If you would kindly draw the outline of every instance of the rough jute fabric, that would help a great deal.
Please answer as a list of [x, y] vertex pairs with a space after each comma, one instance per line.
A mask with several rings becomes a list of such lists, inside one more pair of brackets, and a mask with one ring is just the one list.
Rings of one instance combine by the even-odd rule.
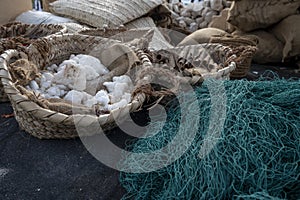
[[247, 32], [248, 31], [252, 31], [256, 29], [268, 27], [278, 22], [286, 17], [297, 13], [300, 5], [300, 0], [241, 0], [239, 1], [234, 1], [232, 5], [229, 13], [228, 22], [237, 27], [243, 31]]
[[70, 17], [80, 22], [90, 25], [94, 27], [101, 28], [105, 25], [107, 25], [110, 27], [117, 27], [121, 25], [125, 24], [147, 14], [151, 11], [157, 7], [162, 4], [162, 0], [146, 0], [148, 1], [140, 0], [103, 0], [99, 1], [93, 0], [59, 0], [50, 4], [50, 10], [55, 13], [64, 16]]
[[284, 43], [284, 47], [282, 53], [283, 60], [298, 56], [300, 55], [300, 25], [300, 16], [299, 14], [297, 15], [293, 15], [288, 17], [283, 20], [270, 31], [280, 40], [280, 41]]

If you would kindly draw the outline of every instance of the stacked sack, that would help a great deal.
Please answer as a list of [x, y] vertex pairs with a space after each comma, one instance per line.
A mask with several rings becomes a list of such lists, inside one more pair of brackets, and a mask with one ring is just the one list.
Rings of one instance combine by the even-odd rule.
[[208, 26], [212, 21], [214, 16], [218, 16], [221, 12], [224, 9], [229, 7], [231, 5], [225, 0], [205, 0], [200, 2], [194, 3], [190, 3], [187, 5], [185, 5], [177, 0], [177, 1], [172, 0], [174, 1], [170, 1], [167, 5], [168, 7], [172, 12], [172, 20], [174, 24], [189, 32], [193, 32], [199, 29], [205, 28], [209, 27]]
[[295, 59], [300, 55], [300, 40], [298, 36], [300, 35], [300, 27], [299, 29], [300, 19], [299, 11], [300, 5], [300, 0], [240, 0], [238, 1], [234, 1], [229, 11], [227, 21], [231, 24], [235, 26], [238, 30], [233, 33], [236, 35], [243, 35], [249, 37], [254, 37], [258, 39], [258, 50], [253, 60], [258, 63], [266, 63], [283, 62]]

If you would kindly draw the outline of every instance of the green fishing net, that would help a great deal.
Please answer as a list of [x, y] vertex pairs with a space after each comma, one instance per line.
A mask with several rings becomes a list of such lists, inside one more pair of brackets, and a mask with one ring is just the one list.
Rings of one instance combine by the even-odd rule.
[[[154, 159], [149, 159], [149, 156], [141, 156], [127, 155], [122, 161], [120, 165], [128, 171], [137, 171], [145, 173], [136, 173], [122, 172], [120, 178], [121, 184], [128, 192], [122, 199], [201, 199], [205, 200], [216, 199], [300, 199], [300, 80], [281, 80], [277, 77], [275, 81], [261, 80], [254, 82], [244, 80], [230, 81], [222, 81], [208, 80], [200, 87], [195, 88], [193, 92], [182, 94], [186, 97], [184, 102], [178, 103], [175, 98], [167, 107], [167, 119], [163, 122], [158, 121], [150, 122], [144, 138], [134, 140], [128, 143], [128, 150], [146, 155], [151, 152]], [[185, 149], [184, 153], [177, 159], [162, 168], [153, 171], [147, 170], [171, 158], [178, 149]], [[172, 147], [171, 151], [163, 155], [159, 150], [172, 141], [178, 134], [181, 138], [180, 143]], [[217, 120], [210, 124], [213, 115], [218, 114], [224, 115], [224, 107], [226, 117]], [[223, 105], [212, 113], [213, 106], [221, 106], [212, 99], [222, 98]], [[190, 114], [182, 113], [185, 108], [190, 110]], [[190, 109], [194, 105], [200, 109], [196, 112], [192, 112], [198, 109]], [[196, 128], [195, 135], [188, 134], [194, 129]], [[197, 101], [193, 100], [192, 95], [196, 96]], [[219, 134], [212, 134], [215, 132], [219, 130]], [[179, 134], [182, 130], [185, 134]]]

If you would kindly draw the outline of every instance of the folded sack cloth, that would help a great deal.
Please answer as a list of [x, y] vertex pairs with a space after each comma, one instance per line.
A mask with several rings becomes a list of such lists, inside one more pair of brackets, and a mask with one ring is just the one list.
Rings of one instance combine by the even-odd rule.
[[234, 1], [229, 12], [228, 22], [237, 27], [241, 30], [246, 32], [254, 30], [261, 28], [266, 28], [276, 23], [289, 16], [297, 13], [300, 6], [300, 1], [298, 0], [290, 1], [292, 0], [243, 0], [239, 1]]
[[140, 0], [103, 0], [99, 1], [91, 0], [59, 0], [50, 4], [50, 10], [55, 13], [63, 16], [70, 17], [79, 21], [95, 27], [101, 28], [105, 25], [108, 25], [110, 27], [117, 27], [132, 21], [145, 15], [162, 4], [164, 2], [161, 0], [146, 0], [148, 1]]

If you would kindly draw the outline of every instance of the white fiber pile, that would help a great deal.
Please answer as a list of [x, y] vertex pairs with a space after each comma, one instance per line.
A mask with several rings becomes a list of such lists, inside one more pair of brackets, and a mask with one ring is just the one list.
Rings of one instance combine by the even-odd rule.
[[31, 82], [27, 87], [27, 89], [34, 91], [46, 99], [55, 98], [60, 98], [68, 101], [73, 104], [80, 104], [91, 108], [95, 105], [101, 106], [101, 110], [110, 111], [125, 106], [131, 102], [131, 94], [134, 87], [130, 78], [125, 75], [113, 78], [112, 82], [105, 82], [104, 85], [106, 90], [102, 89], [94, 93], [97, 95], [91, 95], [85, 91], [91, 91], [96, 89], [94, 88], [88, 88], [89, 86], [88, 82], [94, 82], [110, 71], [102, 64], [100, 60], [92, 56], [80, 54], [81, 55], [71, 55], [70, 59], [62, 62], [59, 66], [55, 65], [48, 67], [46, 71], [41, 72], [41, 77]]

